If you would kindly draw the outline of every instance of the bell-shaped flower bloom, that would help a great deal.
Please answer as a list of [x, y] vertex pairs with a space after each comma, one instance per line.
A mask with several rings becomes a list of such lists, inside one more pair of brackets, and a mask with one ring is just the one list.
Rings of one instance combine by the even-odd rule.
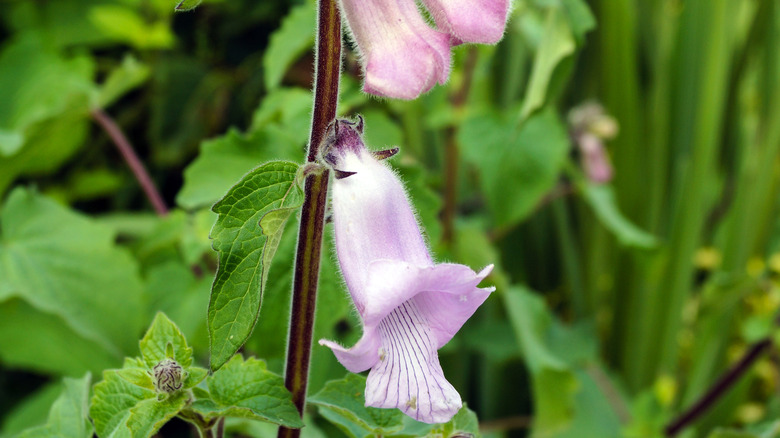
[[332, 208], [337, 256], [343, 276], [363, 323], [363, 337], [349, 349], [333, 342], [321, 339], [320, 344], [331, 348], [342, 365], [352, 372], [361, 372], [370, 369], [365, 392], [366, 407], [397, 408], [418, 421], [437, 423], [449, 421], [462, 406], [459, 394], [444, 377], [436, 351], [447, 343], [494, 289], [476, 287], [492, 271], [492, 264], [478, 273], [464, 265], [433, 262], [402, 183], [392, 170], [378, 159], [391, 155], [395, 151], [369, 152], [361, 140], [362, 120], [357, 124], [342, 120], [333, 123], [325, 143], [322, 157], [333, 169], [336, 175], [332, 188]]
[[445, 84], [450, 70], [451, 46], [469, 42], [495, 44], [502, 37], [509, 9], [509, 0], [423, 0], [436, 24], [437, 30], [430, 26], [423, 17], [415, 0], [341, 0], [341, 9], [359, 51], [365, 72], [364, 92], [380, 96], [407, 99], [412, 99], [429, 90], [437, 83]]

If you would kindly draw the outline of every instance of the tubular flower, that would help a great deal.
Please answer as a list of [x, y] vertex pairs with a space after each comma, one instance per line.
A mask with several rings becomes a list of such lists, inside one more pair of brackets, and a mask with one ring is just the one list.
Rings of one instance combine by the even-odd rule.
[[363, 337], [349, 350], [326, 339], [319, 343], [331, 348], [341, 364], [353, 373], [370, 369], [365, 392], [366, 407], [397, 408], [418, 421], [437, 423], [449, 421], [462, 406], [459, 394], [444, 377], [436, 351], [449, 341], [494, 289], [476, 287], [492, 271], [492, 264], [478, 273], [463, 265], [433, 262], [401, 182], [391, 169], [378, 160], [393, 155], [396, 151], [368, 152], [361, 138], [362, 120], [356, 124], [343, 120], [334, 122], [329, 131], [321, 158], [333, 168], [336, 176], [332, 189], [332, 204], [336, 249], [341, 270], [363, 324]]
[[451, 46], [469, 42], [493, 44], [499, 41], [503, 35], [509, 7], [509, 0], [422, 0], [436, 23], [437, 29], [432, 28], [422, 16], [415, 0], [341, 0], [341, 9], [359, 51], [365, 71], [364, 91], [379, 96], [407, 99], [412, 99], [429, 90], [437, 83], [443, 84], [447, 80], [450, 69]]

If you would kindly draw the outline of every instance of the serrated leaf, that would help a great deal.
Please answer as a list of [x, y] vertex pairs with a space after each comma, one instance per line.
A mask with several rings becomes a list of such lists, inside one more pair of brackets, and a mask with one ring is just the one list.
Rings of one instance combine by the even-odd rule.
[[199, 367], [191, 367], [186, 370], [187, 374], [184, 384], [184, 389], [188, 389], [194, 387], [204, 380], [208, 375], [209, 371], [207, 369]]
[[154, 383], [148, 369], [144, 368], [133, 367], [131, 368], [123, 368], [116, 371], [119, 376], [126, 381], [133, 384], [150, 390], [154, 390]]
[[[482, 188], [497, 226], [507, 226], [517, 223], [530, 215], [541, 200], [554, 186], [565, 161], [569, 147], [569, 140], [565, 127], [552, 110], [546, 110], [533, 115], [519, 126], [514, 117], [496, 114], [481, 114], [467, 119], [459, 131], [458, 136], [465, 158], [476, 165], [480, 171]], [[510, 183], [513, 190], [506, 190]]]
[[581, 185], [585, 201], [592, 209], [602, 224], [615, 235], [621, 244], [640, 248], [649, 249], [657, 246], [658, 242], [655, 236], [639, 228], [622, 215], [617, 206], [617, 202], [612, 187], [608, 185], [603, 185], [586, 182]]
[[88, 438], [93, 435], [93, 427], [87, 415], [91, 380], [91, 376], [88, 372], [82, 379], [65, 378], [62, 393], [52, 405], [49, 414], [48, 420], [45, 425], [26, 430], [19, 434], [16, 438], [48, 438], [68, 437], [76, 438], [81, 437]]
[[194, 9], [203, 2], [201, 1], [203, 0], [182, 0], [176, 5], [174, 9], [177, 11], [190, 11]]
[[155, 391], [137, 386], [123, 379], [116, 370], [108, 370], [103, 372], [103, 381], [95, 385], [90, 410], [90, 416], [94, 422], [97, 435], [103, 438], [110, 437], [132, 437], [145, 438], [152, 435], [183, 408], [187, 400], [187, 394], [183, 391], [172, 395], [164, 400], [158, 400]]
[[267, 89], [273, 89], [280, 84], [284, 74], [290, 65], [306, 51], [312, 48], [314, 41], [314, 34], [316, 27], [316, 6], [311, 2], [307, 2], [291, 9], [290, 13], [283, 19], [280, 27], [271, 35], [268, 47], [263, 58], [263, 65], [265, 72], [265, 84]]
[[137, 60], [131, 55], [126, 55], [119, 66], [110, 72], [108, 76], [100, 88], [97, 101], [100, 108], [104, 108], [112, 104], [123, 95], [134, 88], [142, 84], [149, 76], [150, 68]]
[[214, 249], [219, 252], [219, 266], [212, 288], [208, 312], [208, 321], [211, 350], [211, 368], [217, 369], [230, 359], [251, 334], [258, 317], [264, 288], [272, 258], [278, 246], [286, 219], [303, 203], [302, 191], [297, 183], [297, 163], [274, 161], [260, 166], [247, 175], [227, 193], [223, 199], [213, 206], [213, 210], [219, 217], [211, 232]]
[[[86, 339], [94, 341], [116, 356], [117, 362], [128, 352], [133, 350], [142, 324], [141, 285], [134, 259], [114, 245], [114, 232], [105, 227], [31, 191], [19, 188], [11, 193], [0, 215], [0, 301], [16, 295], [40, 311], [61, 317], [74, 331]], [[116, 306], [116, 297], [122, 297], [122, 306]]]
[[347, 433], [356, 438], [379, 435], [390, 435], [403, 429], [403, 415], [398, 409], [382, 409], [365, 406], [364, 391], [365, 393], [366, 378], [357, 374], [349, 374], [344, 379], [328, 382], [320, 392], [309, 398], [309, 402], [319, 407], [321, 411], [330, 411], [328, 416]]
[[281, 377], [267, 370], [265, 363], [252, 357], [244, 361], [240, 355], [236, 355], [226, 364], [207, 378], [210, 399], [196, 401], [193, 405], [193, 409], [208, 419], [224, 416], [247, 418], [270, 422], [293, 428], [304, 427], [302, 422]]
[[192, 364], [192, 349], [187, 346], [187, 342], [184, 336], [175, 324], [162, 312], [158, 312], [152, 324], [140, 342], [140, 348], [146, 367], [151, 369], [161, 361], [167, 358], [167, 350], [171, 345], [173, 349], [173, 359], [180, 365], [186, 369]]

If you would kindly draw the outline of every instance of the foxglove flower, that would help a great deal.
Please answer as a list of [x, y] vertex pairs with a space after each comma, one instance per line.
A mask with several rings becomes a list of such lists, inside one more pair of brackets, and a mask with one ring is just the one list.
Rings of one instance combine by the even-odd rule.
[[436, 29], [430, 26], [423, 17], [415, 0], [341, 0], [341, 9], [359, 51], [365, 72], [364, 92], [381, 96], [406, 99], [412, 99], [429, 90], [437, 83], [444, 84], [449, 76], [451, 52], [451, 46], [470, 42], [492, 44], [498, 42], [503, 35], [509, 7], [509, 0], [422, 0], [436, 23]]
[[363, 337], [351, 348], [347, 349], [331, 341], [321, 339], [320, 344], [330, 347], [342, 365], [352, 372], [361, 372], [370, 369], [365, 392], [366, 406], [399, 409], [413, 418], [428, 423], [448, 422], [462, 406], [459, 394], [445, 378], [438, 360], [437, 350], [449, 341], [494, 289], [476, 287], [492, 270], [492, 264], [478, 273], [463, 265], [433, 262], [401, 182], [391, 169], [379, 161], [398, 151], [369, 152], [361, 140], [362, 120], [356, 124], [344, 120], [333, 122], [324, 145], [322, 159], [333, 168], [335, 175], [332, 191], [332, 206], [337, 256], [345, 280], [363, 324]]

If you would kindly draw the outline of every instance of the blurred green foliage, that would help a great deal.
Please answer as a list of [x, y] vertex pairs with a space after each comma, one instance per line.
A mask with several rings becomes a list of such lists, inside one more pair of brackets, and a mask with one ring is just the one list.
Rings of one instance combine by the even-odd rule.
[[[377, 149], [399, 144], [402, 153], [390, 163], [403, 176], [436, 257], [479, 267], [497, 264], [489, 280], [498, 290], [440, 353], [445, 373], [478, 417], [485, 437], [658, 437], [668, 423], [695, 402], [755, 342], [777, 338], [776, 318], [780, 303], [780, 4], [777, 0], [712, 1], [708, 0], [516, 0], [504, 40], [494, 47], [456, 47], [451, 82], [412, 102], [377, 100], [360, 93], [360, 67], [347, 39], [339, 111], [342, 116], [364, 115], [367, 143]], [[302, 162], [310, 119], [314, 9], [312, 1], [176, 0], [8, 0], [0, 20], [0, 437], [50, 431], [62, 425], [89, 434], [87, 424], [62, 424], [69, 401], [86, 399], [89, 377], [121, 366], [159, 310], [166, 312], [194, 349], [196, 365], [208, 365], [207, 307], [218, 258], [208, 235], [217, 218], [210, 207], [254, 167], [273, 159]], [[684, 436], [777, 437], [779, 372], [773, 346]], [[266, 359], [269, 370], [281, 374], [284, 359], [297, 219], [292, 215], [269, 271], [259, 320], [242, 353]], [[351, 344], [361, 335], [326, 235], [315, 336]], [[309, 393], [320, 399], [307, 415], [304, 436], [342, 436], [342, 430], [370, 431], [360, 418], [347, 424], [323, 407], [328, 381], [343, 379], [346, 372], [325, 347], [313, 347]], [[165, 217], [156, 216], [111, 139], [92, 118], [100, 110], [116, 120], [136, 150], [172, 211]], [[614, 172], [610, 182], [594, 181], [585, 164], [585, 134], [595, 136]], [[228, 435], [275, 436], [275, 429], [240, 419], [227, 422]], [[574, 121], [572, 110], [595, 100], [604, 112], [586, 125]], [[187, 427], [175, 421], [161, 430], [162, 436], [190, 436]], [[600, 124], [611, 118], [618, 129], [608, 134]]]

